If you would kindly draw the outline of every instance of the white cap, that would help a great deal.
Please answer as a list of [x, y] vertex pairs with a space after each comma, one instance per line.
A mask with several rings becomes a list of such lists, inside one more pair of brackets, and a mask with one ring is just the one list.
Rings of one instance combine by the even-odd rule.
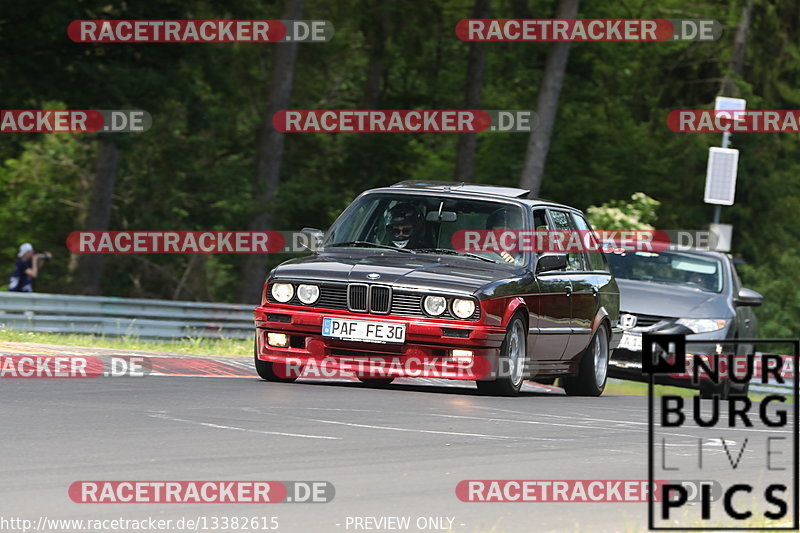
[[22, 257], [23, 256], [27, 253], [33, 250], [33, 246], [29, 243], [22, 243], [24, 244], [20, 245], [19, 250], [18, 257]]

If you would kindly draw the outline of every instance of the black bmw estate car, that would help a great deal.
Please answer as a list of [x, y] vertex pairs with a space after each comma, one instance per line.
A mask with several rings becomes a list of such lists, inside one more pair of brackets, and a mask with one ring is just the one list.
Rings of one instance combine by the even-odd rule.
[[312, 255], [287, 261], [268, 273], [261, 305], [255, 309], [256, 328], [255, 361], [259, 376], [269, 381], [294, 381], [299, 375], [334, 376], [346, 373], [372, 385], [386, 385], [397, 377], [441, 377], [476, 381], [481, 393], [516, 396], [526, 378], [549, 381], [559, 377], [568, 395], [601, 395], [606, 384], [610, 351], [619, 341], [619, 291], [602, 253], [564, 253], [465, 251], [454, 243], [463, 230], [527, 230], [590, 231], [582, 212], [563, 205], [527, 198], [528, 190], [444, 182], [402, 182], [393, 186], [365, 191], [340, 216], [321, 239], [321, 246]]

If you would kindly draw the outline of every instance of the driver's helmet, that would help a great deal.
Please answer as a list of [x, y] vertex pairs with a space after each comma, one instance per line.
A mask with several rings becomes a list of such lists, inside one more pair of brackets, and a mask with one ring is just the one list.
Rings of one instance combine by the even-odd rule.
[[394, 246], [404, 248], [416, 237], [422, 224], [422, 218], [420, 212], [411, 204], [407, 202], [402, 202], [397, 204], [387, 211], [386, 216], [386, 229], [388, 237]]

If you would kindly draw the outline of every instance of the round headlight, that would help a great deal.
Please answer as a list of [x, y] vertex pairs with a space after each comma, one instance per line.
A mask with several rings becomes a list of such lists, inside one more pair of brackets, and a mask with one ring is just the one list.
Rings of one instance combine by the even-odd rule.
[[302, 284], [297, 287], [297, 296], [300, 301], [305, 304], [311, 304], [318, 300], [320, 294], [319, 287], [315, 285], [310, 285]]
[[275, 300], [281, 303], [285, 303], [291, 300], [294, 294], [294, 289], [292, 285], [288, 283], [274, 283], [271, 288], [271, 294]]
[[426, 296], [423, 301], [423, 307], [427, 313], [433, 316], [438, 316], [444, 313], [446, 306], [446, 298], [439, 296]]
[[475, 309], [475, 301], [468, 299], [463, 299], [455, 298], [452, 303], [452, 311], [455, 316], [462, 319], [466, 319], [470, 317], [474, 313]]

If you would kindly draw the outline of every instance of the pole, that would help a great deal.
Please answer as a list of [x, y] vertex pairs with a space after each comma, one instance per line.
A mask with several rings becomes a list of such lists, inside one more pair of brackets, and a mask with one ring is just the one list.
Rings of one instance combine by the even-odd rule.
[[[721, 210], [721, 206], [717, 204], [714, 208], [713, 223], [717, 225], [720, 221]], [[726, 130], [723, 134], [722, 144], [722, 148], [729, 148], [730, 142], [730, 132]]]

